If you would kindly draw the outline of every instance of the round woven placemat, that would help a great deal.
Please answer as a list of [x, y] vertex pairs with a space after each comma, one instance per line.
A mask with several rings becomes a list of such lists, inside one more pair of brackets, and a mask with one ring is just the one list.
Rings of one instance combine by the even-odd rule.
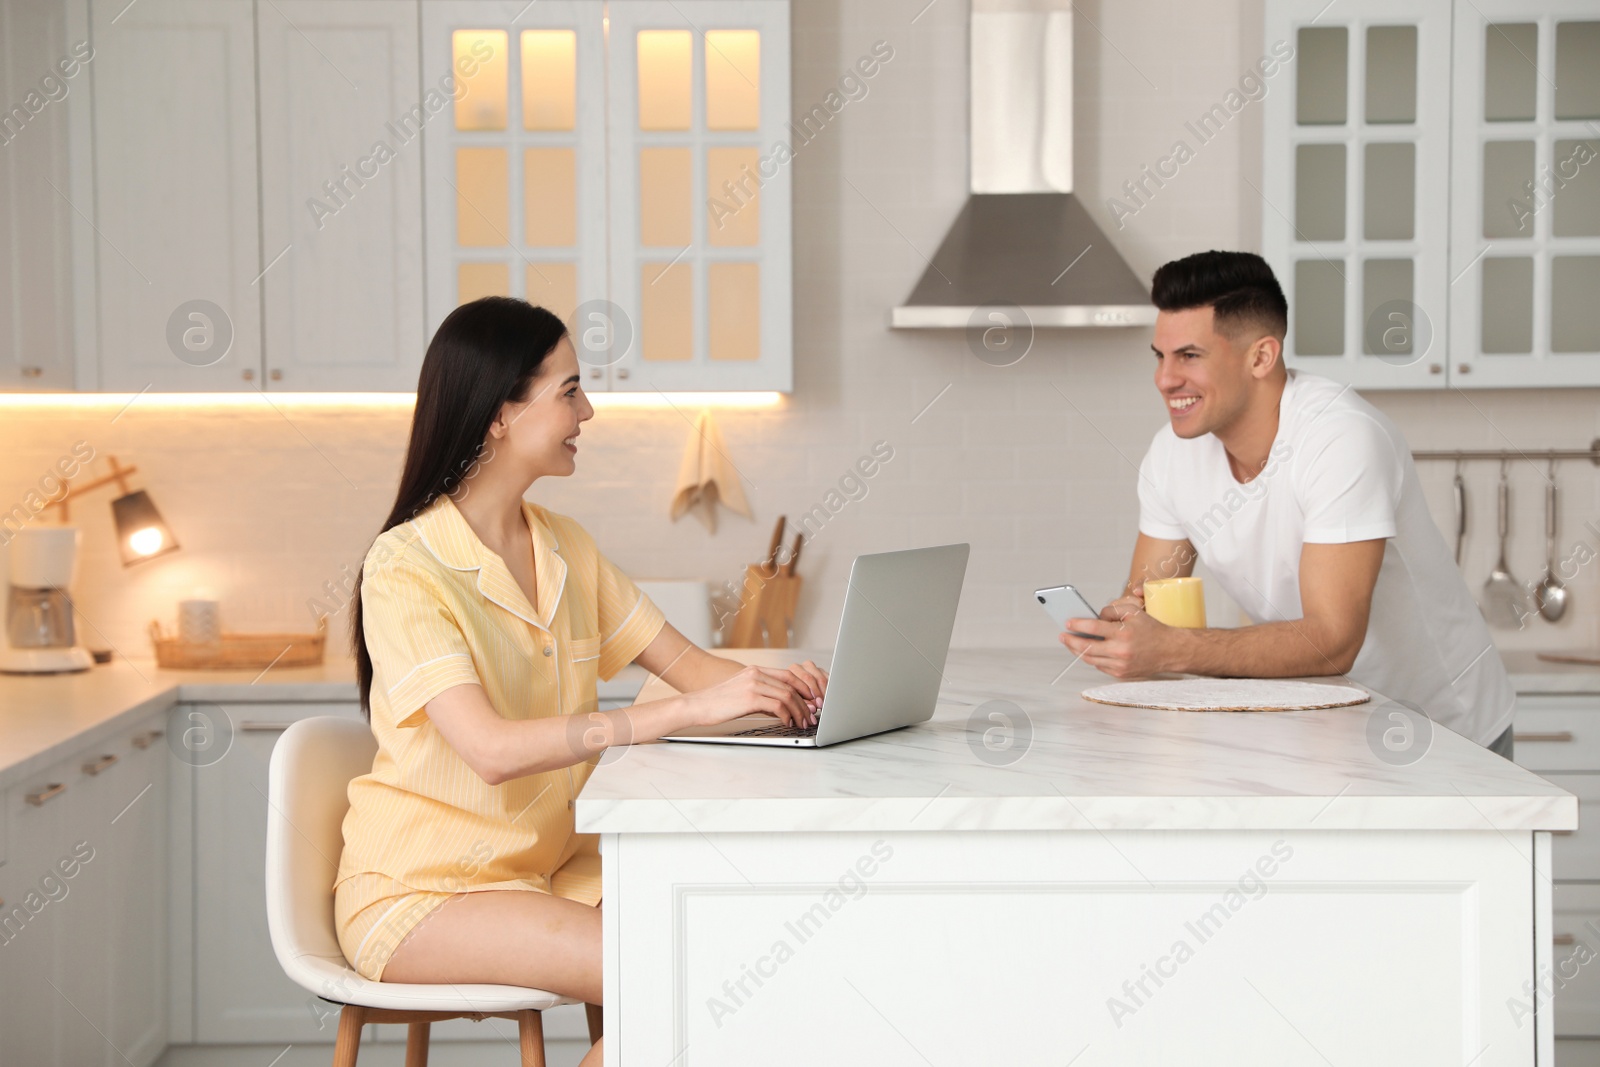
[[1088, 700], [1105, 704], [1177, 711], [1296, 711], [1349, 706], [1367, 702], [1371, 697], [1366, 691], [1351, 686], [1271, 679], [1184, 678], [1120, 683], [1083, 690], [1082, 696]]

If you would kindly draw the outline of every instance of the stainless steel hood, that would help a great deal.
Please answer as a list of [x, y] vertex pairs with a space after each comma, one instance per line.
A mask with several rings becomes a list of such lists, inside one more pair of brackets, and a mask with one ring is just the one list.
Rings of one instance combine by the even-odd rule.
[[973, 0], [970, 48], [970, 196], [908, 300], [891, 312], [893, 328], [962, 328], [990, 322], [989, 314], [1019, 308], [1034, 327], [1126, 326], [1154, 324], [1156, 314], [1147, 290], [1072, 192], [1072, 14], [1069, 0]]

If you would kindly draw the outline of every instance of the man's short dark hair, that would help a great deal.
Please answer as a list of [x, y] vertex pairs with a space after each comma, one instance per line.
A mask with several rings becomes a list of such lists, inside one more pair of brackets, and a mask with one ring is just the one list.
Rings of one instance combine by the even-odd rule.
[[1254, 327], [1281, 340], [1286, 336], [1288, 308], [1284, 293], [1269, 265], [1255, 253], [1213, 250], [1194, 254], [1165, 264], [1155, 272], [1152, 282], [1152, 301], [1162, 311], [1176, 311], [1210, 306], [1213, 310], [1215, 329], [1235, 338], [1243, 327]]

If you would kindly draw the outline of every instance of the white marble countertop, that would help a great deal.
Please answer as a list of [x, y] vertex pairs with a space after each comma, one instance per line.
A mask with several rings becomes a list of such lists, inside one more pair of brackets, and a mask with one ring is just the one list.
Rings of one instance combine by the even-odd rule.
[[[118, 660], [85, 672], [54, 675], [0, 675], [0, 791], [43, 770], [81, 748], [92, 746], [151, 716], [163, 714], [180, 702], [206, 701], [221, 704], [258, 703], [350, 702], [357, 700], [353, 660], [330, 660], [317, 667], [242, 671], [161, 670], [151, 661]], [[602, 698], [631, 699], [648, 675], [641, 668], [629, 667], [599, 689]]]
[[[1055, 651], [953, 650], [935, 718], [918, 726], [819, 750], [658, 743], [608, 751], [577, 800], [577, 829], [586, 832], [660, 833], [985, 830], [1403, 829], [1528, 831], [1576, 828], [1577, 798], [1448, 730], [1437, 728], [1425, 756], [1406, 767], [1380, 761], [1366, 738], [1373, 705], [1289, 713], [1175, 713], [1090, 703], [1078, 692], [1109, 679], [1081, 664], [1053, 683], [1068, 661]], [[1007, 765], [983, 759], [982, 732], [994, 725], [978, 708], [990, 700], [1008, 700], [1024, 711], [1031, 736], [1019, 757]], [[639, 699], [671, 691], [652, 679]], [[765, 653], [785, 663], [806, 653]]]

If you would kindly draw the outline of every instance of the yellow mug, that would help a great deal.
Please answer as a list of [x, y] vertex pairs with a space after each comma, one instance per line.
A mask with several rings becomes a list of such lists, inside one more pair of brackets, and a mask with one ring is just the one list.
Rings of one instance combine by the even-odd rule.
[[1181, 577], [1177, 578], [1146, 580], [1143, 586], [1145, 609], [1152, 618], [1168, 626], [1187, 628], [1205, 628], [1206, 616], [1202, 579], [1198, 577]]

